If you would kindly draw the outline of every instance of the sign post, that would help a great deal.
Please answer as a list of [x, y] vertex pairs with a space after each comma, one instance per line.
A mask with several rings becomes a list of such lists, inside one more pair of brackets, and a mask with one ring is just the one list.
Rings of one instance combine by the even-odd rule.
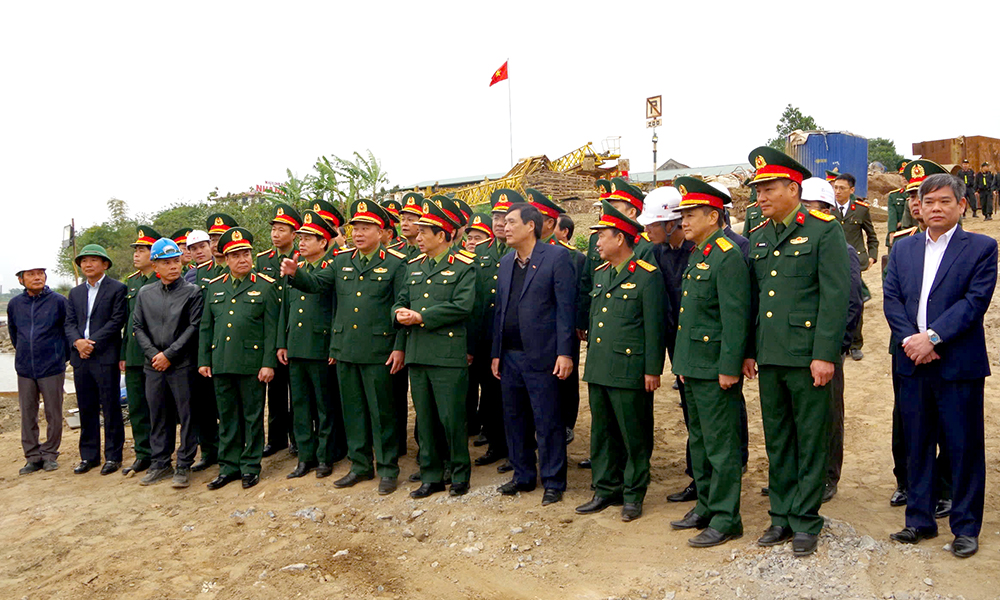
[[653, 143], [653, 187], [655, 190], [657, 179], [657, 147], [658, 137], [655, 129], [662, 124], [662, 95], [656, 96], [647, 98], [645, 106], [646, 112], [646, 127], [653, 129], [652, 143]]

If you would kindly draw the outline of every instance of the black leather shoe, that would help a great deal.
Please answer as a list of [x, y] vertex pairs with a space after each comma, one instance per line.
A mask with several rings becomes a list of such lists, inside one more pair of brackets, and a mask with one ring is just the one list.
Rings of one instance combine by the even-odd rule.
[[47, 459], [42, 461], [42, 469], [47, 472], [54, 471], [58, 469], [58, 462], [54, 459]]
[[239, 473], [233, 473], [224, 475], [221, 474], [206, 485], [209, 490], [216, 490], [221, 488], [231, 482], [239, 480], [241, 477]]
[[693, 480], [685, 489], [677, 493], [671, 494], [666, 497], [669, 502], [685, 502], [697, 500], [697, 492]]
[[461, 496], [466, 494], [469, 492], [470, 486], [469, 482], [455, 482], [450, 485], [449, 494], [451, 496]]
[[296, 445], [290, 445], [289, 448], [289, 454], [293, 456], [298, 456], [298, 449]]
[[316, 478], [324, 478], [332, 475], [333, 469], [331, 465], [324, 463], [319, 463], [316, 469]]
[[854, 361], [858, 361], [862, 360], [864, 356], [863, 352], [859, 349], [855, 348], [850, 350], [851, 357]]
[[818, 535], [801, 532], [796, 532], [792, 540], [793, 554], [798, 557], [802, 557], [810, 555], [816, 551], [818, 544]]
[[837, 493], [837, 485], [826, 484], [825, 486], [823, 495], [820, 503], [826, 503], [833, 499], [833, 498]]
[[392, 477], [381, 477], [378, 487], [378, 495], [387, 495], [393, 493], [397, 488], [397, 479]]
[[757, 545], [764, 547], [769, 547], [778, 545], [787, 541], [793, 537], [793, 532], [791, 528], [771, 525], [758, 540]]
[[920, 529], [913, 527], [904, 527], [904, 529], [896, 533], [890, 534], [890, 538], [895, 541], [908, 544], [915, 544], [925, 539], [931, 539], [937, 537], [938, 533], [936, 529], [932, 530], [928, 529]]
[[952, 508], [952, 500], [948, 499], [942, 499], [937, 502], [935, 510], [935, 519], [941, 519], [946, 518], [950, 516]]
[[561, 502], [563, 498], [563, 492], [559, 490], [551, 489], [545, 489], [544, 492], [541, 504], [543, 506], [547, 506], [556, 503]]
[[198, 472], [203, 471], [212, 466], [218, 464], [217, 457], [203, 457], [198, 461], [194, 463], [191, 467], [191, 472]]
[[761, 496], [765, 497], [769, 497], [769, 488], [767, 487], [762, 487], [760, 493]]
[[133, 464], [126, 468], [122, 470], [123, 475], [127, 475], [131, 473], [137, 473], [142, 472], [148, 469], [151, 465], [151, 460], [148, 458], [144, 458], [140, 459], [136, 459]]
[[906, 490], [898, 487], [891, 497], [889, 502], [890, 506], [894, 507], [905, 506], [907, 502], [907, 494]]
[[299, 462], [294, 470], [285, 477], [288, 478], [298, 478], [304, 476], [311, 471], [316, 467], [316, 463], [312, 462]]
[[711, 547], [720, 545], [728, 541], [742, 537], [742, 533], [738, 534], [731, 534], [723, 533], [709, 526], [696, 536], [688, 540], [688, 544], [692, 547], [699, 548]]
[[692, 508], [681, 520], [673, 521], [670, 524], [673, 530], [696, 529], [702, 529], [707, 528], [710, 522], [710, 518], [698, 515]]
[[262, 457], [269, 457], [288, 447], [286, 446], [281, 446], [266, 444], [263, 448]]
[[76, 474], [84, 474], [95, 468], [101, 464], [96, 461], [89, 461], [83, 460], [74, 468], [73, 472]]
[[42, 470], [44, 461], [36, 461], [32, 462], [27, 462], [19, 471], [19, 475], [26, 475], [37, 471]]
[[473, 441], [473, 447], [480, 447], [488, 444], [488, 440], [485, 435], [479, 434]]
[[410, 475], [407, 479], [407, 481], [412, 483], [416, 483], [421, 481], [421, 474], [419, 470]]
[[512, 480], [498, 487], [497, 490], [503, 495], [513, 496], [520, 492], [532, 492], [537, 486], [533, 483], [529, 484], [525, 483], [517, 483]]
[[578, 467], [584, 469], [591, 469], [592, 467], [591, 459], [588, 458], [583, 460], [578, 463]]
[[497, 467], [497, 472], [502, 474], [513, 471], [513, 467], [511, 463], [507, 460], [505, 461]]
[[491, 449], [489, 449], [484, 455], [474, 460], [474, 464], [477, 466], [483, 466], [491, 464], [503, 459], [507, 458], [507, 454], [502, 454]]
[[253, 473], [243, 474], [241, 478], [242, 480], [242, 489], [248, 489], [257, 485], [260, 481], [259, 474]]
[[636, 520], [642, 516], [643, 511], [641, 502], [637, 502], [633, 503], [629, 502], [630, 503], [624, 503], [621, 513], [621, 518], [623, 522], [628, 522]]
[[956, 536], [951, 545], [951, 551], [953, 555], [959, 558], [969, 558], [977, 552], [979, 547], [978, 542], [978, 537], [968, 536]]
[[574, 510], [579, 514], [592, 514], [600, 512], [611, 506], [620, 505], [624, 502], [620, 496], [602, 497], [595, 494], [591, 501], [579, 506]]
[[[351, 487], [363, 481], [366, 481], [374, 479], [374, 473], [359, 475], [353, 472], [349, 472], [347, 475], [337, 480], [333, 484], [335, 488], [346, 488]], [[317, 477], [319, 472], [317, 469]]]
[[102, 467], [100, 473], [102, 475], [108, 475], [113, 473], [117, 471], [121, 468], [121, 462], [117, 461], [107, 461]]
[[416, 490], [410, 492], [410, 497], [418, 499], [421, 498], [425, 498], [433, 494], [445, 491], [445, 484], [440, 482], [435, 483], [424, 483]]

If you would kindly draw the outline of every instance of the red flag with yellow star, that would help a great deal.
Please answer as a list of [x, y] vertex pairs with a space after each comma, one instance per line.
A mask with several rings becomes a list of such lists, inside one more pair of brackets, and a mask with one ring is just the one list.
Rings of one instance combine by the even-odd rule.
[[490, 87], [499, 82], [508, 79], [508, 63], [507, 61], [498, 69], [494, 73], [491, 80]]

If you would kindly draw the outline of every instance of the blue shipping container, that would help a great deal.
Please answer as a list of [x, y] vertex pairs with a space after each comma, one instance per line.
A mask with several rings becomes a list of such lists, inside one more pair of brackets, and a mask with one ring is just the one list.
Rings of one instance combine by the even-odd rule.
[[846, 132], [805, 131], [806, 138], [802, 144], [801, 135], [790, 134], [785, 142], [789, 154], [812, 172], [814, 176], [824, 178], [826, 170], [852, 174], [856, 179], [855, 195], [859, 198], [867, 198], [868, 194], [867, 172], [868, 168], [868, 142], [867, 138]]

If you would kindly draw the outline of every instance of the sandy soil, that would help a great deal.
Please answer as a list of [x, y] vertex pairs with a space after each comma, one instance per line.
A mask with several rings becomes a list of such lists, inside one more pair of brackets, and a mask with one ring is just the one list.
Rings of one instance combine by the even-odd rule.
[[[750, 464], [744, 480], [743, 510], [747, 536], [718, 548], [694, 551], [685, 544], [691, 533], [670, 531], [668, 521], [681, 517], [692, 505], [666, 503], [665, 496], [688, 483], [683, 471], [684, 428], [677, 394], [667, 386], [657, 393], [656, 438], [651, 486], [641, 521], [623, 524], [616, 508], [586, 518], [574, 514], [573, 508], [590, 498], [589, 472], [571, 465], [565, 502], [541, 509], [541, 490], [514, 498], [500, 497], [494, 489], [508, 478], [491, 467], [474, 469], [471, 494], [457, 500], [442, 494], [419, 502], [408, 498], [411, 483], [384, 499], [367, 483], [346, 491], [333, 489], [332, 481], [347, 471], [347, 462], [338, 464], [333, 478], [286, 480], [295, 460], [285, 453], [265, 460], [262, 484], [245, 492], [237, 483], [212, 493], [203, 486], [216, 472], [194, 474], [192, 488], [176, 492], [165, 484], [140, 488], [137, 478], [73, 474], [79, 433], [66, 429], [59, 471], [18, 477], [22, 463], [14, 397], [0, 397], [0, 598], [220, 598], [705, 598], [840, 597], [875, 598], [996, 597], [1000, 591], [1000, 500], [995, 482], [1000, 467], [997, 377], [987, 380], [986, 415], [988, 475], [986, 523], [978, 556], [962, 562], [941, 548], [952, 539], [942, 522], [942, 536], [916, 548], [900, 547], [886, 537], [903, 525], [903, 509], [887, 505], [894, 486], [890, 448], [891, 389], [886, 324], [881, 315], [881, 282], [877, 266], [864, 277], [874, 296], [865, 309], [866, 359], [847, 363], [846, 455], [839, 495], [821, 511], [830, 520], [816, 557], [792, 560], [787, 549], [763, 550], [754, 542], [768, 524], [767, 499], [759, 495], [768, 473], [756, 382], [746, 386], [750, 423]], [[570, 454], [572, 465], [589, 455], [589, 411], [584, 407]], [[969, 219], [968, 229], [998, 235], [1000, 224]], [[1000, 366], [996, 334], [990, 337], [990, 362]], [[404, 477], [415, 469], [413, 447], [402, 463]], [[988, 326], [1000, 333], [1000, 309], [988, 314]]]

